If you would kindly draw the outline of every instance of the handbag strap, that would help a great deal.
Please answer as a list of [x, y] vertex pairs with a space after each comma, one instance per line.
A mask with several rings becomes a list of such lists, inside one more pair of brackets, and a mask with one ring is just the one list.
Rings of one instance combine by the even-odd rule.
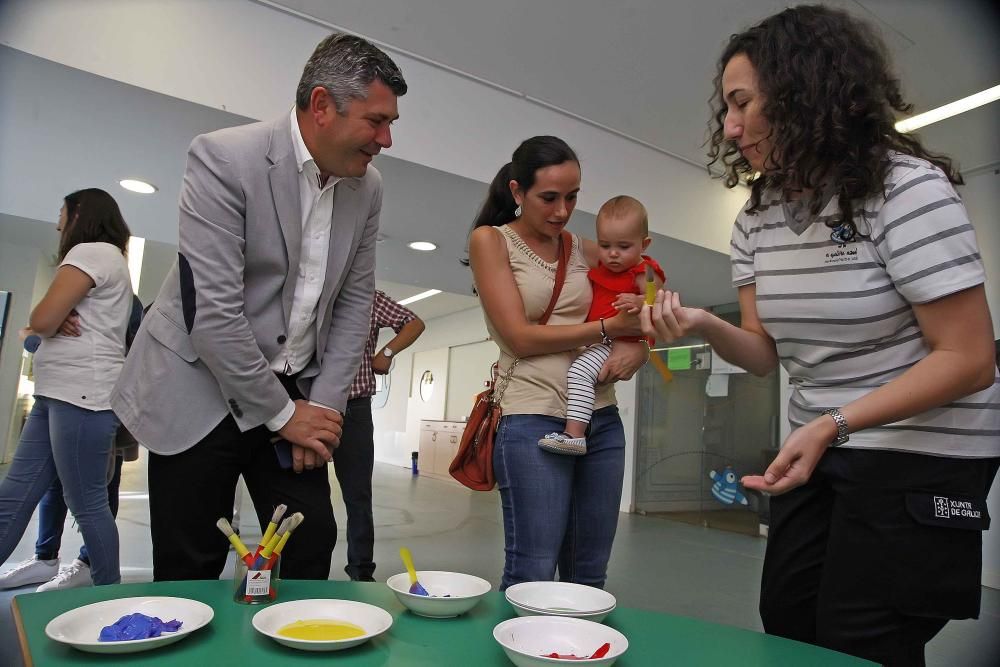
[[[559, 253], [557, 261], [557, 267], [553, 292], [546, 310], [538, 322], [541, 326], [546, 323], [553, 311], [560, 295], [564, 284], [572, 249], [572, 237], [570, 233], [564, 230], [560, 233], [559, 242]], [[495, 363], [492, 370], [494, 381], [491, 401], [498, 406], [510, 381], [515, 368], [521, 359], [515, 358], [501, 377], [497, 378], [498, 364]]]
[[560, 232], [559, 245], [559, 253], [554, 287], [551, 298], [546, 310], [538, 322], [538, 324], [546, 324], [555, 307], [564, 285], [569, 261], [572, 250], [572, 237], [570, 233], [564, 230]]

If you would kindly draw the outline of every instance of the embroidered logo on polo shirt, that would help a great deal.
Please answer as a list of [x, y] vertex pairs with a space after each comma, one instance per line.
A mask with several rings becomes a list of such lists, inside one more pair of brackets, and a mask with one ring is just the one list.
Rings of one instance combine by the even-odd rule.
[[824, 264], [835, 264], [853, 262], [858, 262], [858, 251], [857, 244], [852, 244], [853, 247], [848, 248], [848, 244], [844, 243], [837, 245], [835, 249], [827, 251], [824, 256]]
[[830, 236], [831, 240], [837, 243], [846, 243], [852, 241], [856, 233], [853, 227], [847, 224], [841, 224], [834, 228]]

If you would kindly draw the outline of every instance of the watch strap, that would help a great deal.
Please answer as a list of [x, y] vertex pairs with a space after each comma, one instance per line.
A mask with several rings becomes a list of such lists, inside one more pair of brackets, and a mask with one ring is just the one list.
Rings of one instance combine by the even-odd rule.
[[823, 410], [823, 414], [831, 416], [837, 427], [837, 432], [834, 440], [830, 443], [829, 447], [837, 447], [849, 441], [849, 429], [847, 420], [838, 408]]

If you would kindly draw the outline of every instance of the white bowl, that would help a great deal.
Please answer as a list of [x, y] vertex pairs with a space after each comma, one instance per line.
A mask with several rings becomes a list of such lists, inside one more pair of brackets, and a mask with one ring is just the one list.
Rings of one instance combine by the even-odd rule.
[[[82, 651], [107, 654], [140, 652], [157, 648], [179, 641], [210, 622], [214, 616], [213, 608], [201, 602], [184, 598], [166, 597], [132, 597], [104, 601], [76, 608], [59, 615], [46, 625], [45, 634], [54, 641], [66, 644]], [[98, 638], [102, 629], [117, 622], [121, 617], [133, 613], [138, 613], [158, 617], [165, 622], [176, 619], [183, 622], [181, 628], [174, 632], [165, 632], [159, 637], [127, 641], [100, 642]]]
[[566, 616], [601, 622], [616, 606], [616, 600], [613, 595], [603, 590], [588, 586], [565, 582], [540, 581], [517, 584], [508, 588], [504, 594], [519, 616], [538, 615]]
[[471, 610], [491, 588], [490, 583], [478, 577], [461, 573], [438, 571], [417, 571], [417, 579], [432, 597], [418, 595], [409, 593], [410, 584], [408, 574], [404, 572], [390, 577], [386, 583], [403, 605], [417, 615], [435, 618], [448, 618], [457, 616]]
[[[280, 603], [269, 607], [255, 614], [252, 620], [253, 627], [259, 632], [286, 646], [309, 651], [332, 651], [345, 649], [361, 644], [389, 629], [393, 621], [392, 616], [382, 608], [368, 604], [354, 601], [334, 599], [308, 599]], [[325, 620], [347, 622], [361, 627], [367, 633], [361, 637], [339, 640], [308, 640], [285, 637], [278, 634], [279, 630], [287, 625], [301, 620]]]
[[591, 613], [574, 612], [570, 613], [557, 613], [550, 610], [539, 610], [522, 607], [516, 604], [512, 604], [517, 615], [522, 617], [529, 616], [543, 616], [575, 618], [601, 623], [615, 608], [607, 610]]
[[[613, 629], [595, 622], [574, 618], [550, 616], [530, 616], [511, 619], [498, 624], [494, 629], [493, 636], [513, 663], [519, 667], [550, 667], [554, 665], [586, 665], [592, 667], [606, 667], [612, 665], [628, 648], [628, 641], [624, 635]], [[553, 652], [565, 655], [590, 656], [605, 643], [610, 643], [610, 650], [604, 657], [595, 659], [573, 660], [543, 657]]]

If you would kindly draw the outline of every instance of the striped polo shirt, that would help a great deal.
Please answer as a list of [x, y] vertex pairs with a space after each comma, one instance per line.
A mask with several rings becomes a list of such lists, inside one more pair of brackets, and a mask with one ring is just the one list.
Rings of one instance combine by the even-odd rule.
[[[903, 373], [930, 353], [910, 304], [922, 304], [983, 283], [985, 275], [973, 229], [962, 202], [944, 173], [928, 161], [892, 152], [884, 192], [865, 200], [853, 215], [859, 233], [848, 243], [832, 240], [832, 229], [823, 223], [837, 214], [838, 201], [832, 196], [815, 218], [797, 202], [783, 200], [778, 192], [766, 191], [755, 216], [742, 211], [735, 221], [731, 245], [732, 274], [735, 287], [756, 283], [756, 305], [762, 326], [775, 341], [780, 361], [790, 375], [792, 387], [788, 416], [793, 430], [812, 420], [824, 410], [852, 403]], [[1000, 384], [997, 379], [990, 388], [905, 420], [853, 433], [845, 447], [880, 449], [969, 458], [1000, 456]]]

